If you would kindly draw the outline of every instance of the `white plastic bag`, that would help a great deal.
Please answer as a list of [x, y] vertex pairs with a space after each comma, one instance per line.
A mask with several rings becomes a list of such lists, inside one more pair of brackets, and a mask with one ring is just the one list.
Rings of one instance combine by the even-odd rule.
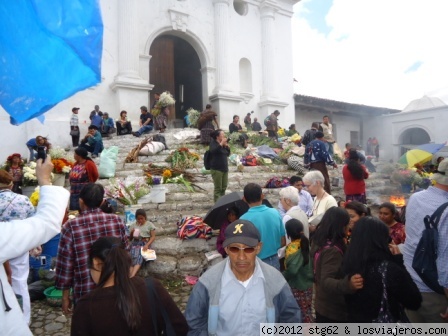
[[99, 170], [99, 174], [100, 178], [111, 178], [115, 176], [116, 164], [117, 157], [118, 155], [119, 147], [115, 146], [110, 146], [112, 147], [106, 148], [101, 152]]

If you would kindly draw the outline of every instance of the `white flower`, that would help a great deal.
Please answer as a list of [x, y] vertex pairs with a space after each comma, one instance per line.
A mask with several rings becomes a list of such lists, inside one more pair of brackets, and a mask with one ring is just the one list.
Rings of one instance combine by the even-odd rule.
[[71, 171], [71, 167], [67, 166], [65, 166], [62, 168], [62, 172], [65, 173], [69, 173]]
[[32, 161], [29, 163], [29, 167], [32, 169], [35, 169], [36, 167], [36, 162]]

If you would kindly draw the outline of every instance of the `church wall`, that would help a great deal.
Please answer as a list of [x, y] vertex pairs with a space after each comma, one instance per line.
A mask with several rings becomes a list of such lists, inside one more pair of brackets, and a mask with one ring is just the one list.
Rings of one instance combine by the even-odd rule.
[[[0, 106], [0, 141], [9, 145], [0, 147], [0, 160], [2, 161], [12, 152], [18, 152], [26, 156], [28, 151], [24, 144], [28, 139], [37, 135], [48, 135], [53, 144], [65, 147], [71, 144], [69, 133], [69, 122], [72, 107], [80, 107], [79, 118], [82, 134], [84, 134], [90, 122], [88, 117], [94, 105], [98, 104], [103, 112], [108, 112], [114, 119], [118, 118], [120, 110], [127, 110], [134, 128], [138, 127], [139, 108], [141, 104], [133, 102], [132, 95], [120, 96], [110, 88], [119, 70], [119, 55], [118, 35], [119, 25], [118, 0], [100, 0], [104, 28], [101, 83], [91, 88], [82, 91], [59, 103], [45, 114], [45, 125], [34, 119], [19, 126], [9, 126], [9, 116]], [[162, 33], [167, 32], [186, 39], [196, 50], [201, 61], [203, 82], [203, 106], [207, 103], [215, 88], [216, 70], [215, 47], [214, 10], [213, 1], [203, 0], [176, 1], [172, 0], [157, 1], [137, 0], [139, 33], [134, 37], [138, 39], [139, 51], [139, 74], [142, 79], [149, 78], [149, 48], [152, 40]], [[258, 117], [261, 123], [265, 115], [261, 111], [259, 104], [262, 91], [262, 55], [261, 51], [262, 33], [258, 2], [249, 2], [247, 15], [241, 16], [235, 12], [232, 1], [229, 1], [229, 51], [228, 56], [231, 92], [240, 96], [239, 61], [243, 58], [250, 60], [252, 71], [252, 97], [236, 105], [236, 110], [223, 111], [225, 118], [224, 126], [229, 124], [233, 114], [239, 114], [242, 119], [248, 111], [254, 111], [253, 117]], [[285, 108], [281, 107], [270, 108], [269, 113], [276, 109], [281, 110], [280, 123], [286, 127], [294, 121], [292, 70], [291, 20], [292, 6], [290, 1], [279, 0], [274, 22], [275, 40], [275, 100], [289, 104]], [[185, 33], [180, 30], [173, 31], [169, 7], [189, 14]]]
[[[346, 116], [338, 114], [333, 114], [333, 116], [330, 120], [331, 123], [334, 124], [335, 136], [337, 142], [342, 151], [343, 151], [346, 143], [350, 143], [350, 132], [355, 131], [360, 132], [360, 117]], [[318, 112], [314, 111], [297, 109], [295, 118], [296, 128], [303, 137], [306, 130], [310, 129], [312, 123], [317, 122], [321, 123], [322, 119], [325, 114]], [[289, 127], [289, 125], [284, 124], [285, 128]], [[362, 139], [360, 139], [360, 140], [362, 144]]]
[[448, 107], [423, 111], [407, 112], [403, 112], [391, 115], [386, 115], [375, 118], [364, 124], [365, 136], [365, 143], [369, 137], [376, 136], [380, 144], [380, 157], [386, 160], [392, 160], [396, 161], [400, 156], [400, 137], [407, 129], [414, 128], [420, 128], [424, 130], [429, 134], [431, 142], [438, 143], [442, 143], [448, 140], [445, 126], [448, 122]]

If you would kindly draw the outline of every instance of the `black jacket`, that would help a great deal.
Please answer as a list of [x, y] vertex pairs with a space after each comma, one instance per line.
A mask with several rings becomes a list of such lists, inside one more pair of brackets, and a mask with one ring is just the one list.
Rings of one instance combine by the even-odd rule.
[[[346, 295], [346, 301], [348, 309], [348, 322], [357, 323], [370, 323], [378, 317], [383, 290], [382, 280], [382, 276], [379, 271], [380, 262], [375, 262], [366, 266], [367, 274], [363, 275], [364, 281], [364, 285], [362, 289], [351, 295]], [[403, 260], [402, 255], [395, 255], [393, 261], [388, 261], [386, 276], [386, 288], [390, 311], [397, 319], [399, 316], [399, 304], [405, 308], [413, 310], [417, 310], [421, 306], [422, 298], [420, 292], [407, 271], [403, 265]]]
[[230, 154], [230, 148], [226, 147], [222, 147], [217, 141], [212, 139], [210, 143], [209, 149], [211, 158], [210, 161], [210, 169], [212, 170], [216, 170], [224, 172], [228, 172], [228, 157]]

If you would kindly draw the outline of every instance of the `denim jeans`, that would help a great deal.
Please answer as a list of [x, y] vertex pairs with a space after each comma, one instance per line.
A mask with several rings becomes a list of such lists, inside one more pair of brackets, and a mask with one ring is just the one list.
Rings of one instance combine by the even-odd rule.
[[333, 159], [334, 152], [334, 148], [333, 150], [334, 143], [331, 143], [325, 142], [325, 146], [327, 151], [332, 157]]
[[32, 148], [34, 147], [29, 146], [28, 147], [30, 154], [29, 161], [34, 161], [37, 157], [37, 152], [34, 152], [36, 151]]
[[280, 271], [280, 264], [279, 260], [278, 255], [274, 255], [261, 260], [266, 263]]
[[95, 142], [94, 146], [92, 146], [86, 143], [78, 145], [80, 146], [78, 147], [82, 147], [84, 148], [89, 152], [95, 155], [98, 155], [103, 149], [104, 148], [102, 143], [100, 142]]
[[144, 133], [149, 132], [153, 130], [153, 126], [151, 125], [147, 125], [143, 126], [136, 132], [140, 135], [142, 135]]

